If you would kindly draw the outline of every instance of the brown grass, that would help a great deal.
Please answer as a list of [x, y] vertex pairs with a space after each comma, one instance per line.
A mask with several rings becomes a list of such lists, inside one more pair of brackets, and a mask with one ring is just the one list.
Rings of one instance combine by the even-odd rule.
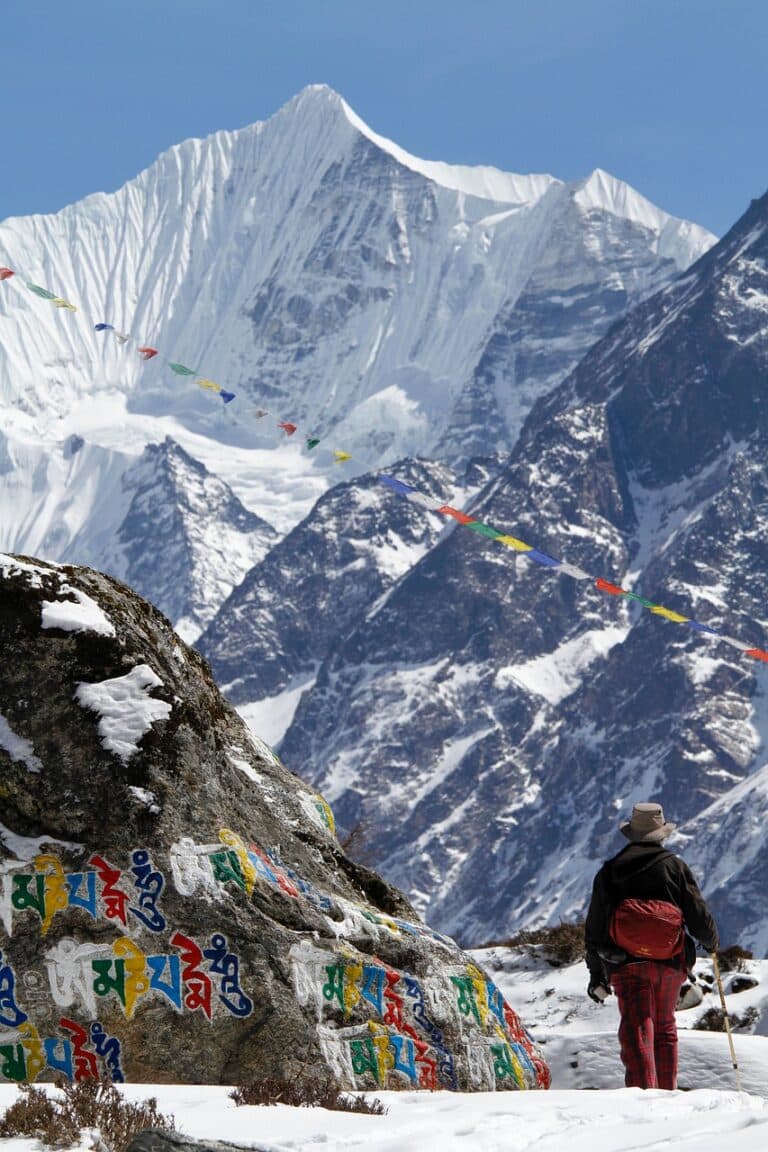
[[79, 1142], [81, 1129], [98, 1127], [103, 1143], [110, 1152], [122, 1152], [138, 1132], [150, 1127], [175, 1131], [174, 1117], [165, 1117], [159, 1112], [155, 1098], [136, 1103], [126, 1102], [113, 1084], [89, 1079], [76, 1083], [61, 1081], [56, 1083], [62, 1095], [52, 1095], [29, 1084], [19, 1085], [20, 1095], [0, 1119], [0, 1137], [34, 1137], [47, 1147], [59, 1148], [71, 1146]]
[[748, 971], [748, 966], [747, 961], [753, 959], [753, 953], [735, 944], [718, 951], [717, 954], [719, 967], [723, 972], [732, 971], [744, 972]]
[[364, 1097], [343, 1093], [336, 1088], [332, 1081], [309, 1082], [298, 1079], [288, 1080], [277, 1077], [270, 1077], [239, 1086], [229, 1094], [237, 1105], [271, 1105], [282, 1104], [305, 1107], [321, 1107], [329, 1110], [376, 1115], [384, 1115], [388, 1111], [378, 1098], [369, 1100]]
[[540, 955], [553, 967], [560, 967], [577, 962], [585, 957], [584, 928], [584, 921], [579, 921], [574, 923], [561, 922], [555, 926], [532, 930], [524, 930], [509, 938], [494, 940], [479, 946], [483, 948], [496, 947], [520, 948], [532, 955]]

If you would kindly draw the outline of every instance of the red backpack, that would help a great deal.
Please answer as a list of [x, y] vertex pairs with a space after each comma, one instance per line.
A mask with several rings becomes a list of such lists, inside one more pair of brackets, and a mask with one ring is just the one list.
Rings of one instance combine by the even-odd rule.
[[661, 960], [670, 959], [681, 954], [684, 947], [684, 928], [682, 911], [678, 906], [668, 901], [653, 899], [625, 898], [617, 905], [610, 918], [609, 934], [615, 944], [633, 957]]

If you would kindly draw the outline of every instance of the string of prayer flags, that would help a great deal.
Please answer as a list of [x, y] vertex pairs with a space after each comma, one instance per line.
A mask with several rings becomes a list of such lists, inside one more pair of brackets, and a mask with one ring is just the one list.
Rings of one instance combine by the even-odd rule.
[[[213, 380], [206, 377], [196, 370], [176, 361], [171, 361], [163, 357], [164, 361], [175, 375], [188, 378], [195, 378], [199, 387], [216, 393], [226, 405], [236, 399], [236, 393], [227, 390]], [[129, 342], [134, 343], [138, 355], [146, 362], [162, 354], [158, 349], [147, 344], [139, 344], [131, 334], [119, 331], [108, 321], [100, 321], [93, 326], [95, 331], [100, 333], [109, 332], [121, 346]], [[77, 308], [68, 300], [45, 288], [30, 281], [25, 281], [26, 287], [41, 298], [53, 303], [55, 307], [77, 313]], [[289, 420], [281, 420], [276, 424], [284, 433], [286, 437], [292, 436], [298, 429], [298, 425]], [[12, 268], [0, 265], [0, 282], [11, 279], [16, 273]], [[257, 419], [261, 419], [269, 415], [269, 410], [258, 407], [249, 409], [250, 414]], [[340, 463], [351, 459], [351, 454], [337, 450], [333, 453], [335, 462]], [[318, 437], [306, 436], [306, 448], [311, 451], [321, 442]]]
[[451, 518], [481, 535], [510, 548], [543, 567], [558, 570], [576, 579], [591, 581], [597, 590], [609, 595], [623, 597], [637, 602], [652, 614], [679, 624], [686, 624], [691, 628], [706, 635], [710, 635], [742, 652], [747, 656], [768, 663], [768, 651], [755, 647], [684, 615], [662, 606], [601, 577], [595, 577], [579, 567], [551, 556], [514, 536], [502, 532], [450, 506], [430, 498], [413, 487], [389, 475], [379, 474], [379, 481], [406, 499], [431, 512]]

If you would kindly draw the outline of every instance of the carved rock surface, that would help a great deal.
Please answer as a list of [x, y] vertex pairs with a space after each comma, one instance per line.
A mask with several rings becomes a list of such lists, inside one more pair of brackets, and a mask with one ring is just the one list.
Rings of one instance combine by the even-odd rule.
[[164, 616], [124, 585], [95, 571], [0, 555], [0, 1080], [102, 1077], [144, 1082], [238, 1083], [268, 1076], [334, 1078], [340, 1088], [510, 1088], [546, 1086], [548, 1071], [530, 1037], [493, 984], [451, 940], [423, 925], [400, 891], [341, 852], [328, 805], [251, 733], [220, 694], [203, 659], [179, 639]]

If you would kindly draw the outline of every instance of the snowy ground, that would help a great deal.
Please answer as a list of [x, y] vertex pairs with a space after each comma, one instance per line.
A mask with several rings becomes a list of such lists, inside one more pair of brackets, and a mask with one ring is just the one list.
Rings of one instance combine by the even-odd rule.
[[[616, 1036], [617, 1014], [613, 999], [600, 1008], [585, 997], [587, 977], [583, 963], [555, 970], [541, 960], [506, 949], [491, 949], [475, 953], [542, 1044], [553, 1074], [553, 1088], [547, 1093], [377, 1093], [388, 1110], [385, 1116], [355, 1115], [308, 1108], [235, 1106], [227, 1088], [129, 1085], [122, 1090], [133, 1101], [155, 1095], [162, 1113], [173, 1115], [178, 1129], [193, 1138], [230, 1141], [266, 1152], [425, 1152], [433, 1147], [445, 1152], [693, 1152], [766, 1152], [768, 1137], [768, 961], [749, 962], [748, 976], [758, 979], [756, 988], [728, 995], [729, 1012], [740, 1019], [751, 1006], [761, 1012], [753, 1033], [734, 1032], [734, 1042], [744, 1090], [738, 1094], [725, 1035], [692, 1028], [705, 1009], [720, 1002], [715, 992], [707, 994], [700, 1006], [678, 1014], [681, 1042], [680, 1091], [674, 1093], [623, 1088]], [[0, 1141], [1, 1152], [38, 1152], [39, 1144], [32, 1140], [8, 1139]], [[0, 1110], [15, 1098], [14, 1087], [0, 1084]], [[702, 977], [712, 972], [707, 960], [696, 969]], [[727, 992], [738, 973], [723, 975]], [[92, 1147], [92, 1136], [83, 1134], [82, 1150]]]

